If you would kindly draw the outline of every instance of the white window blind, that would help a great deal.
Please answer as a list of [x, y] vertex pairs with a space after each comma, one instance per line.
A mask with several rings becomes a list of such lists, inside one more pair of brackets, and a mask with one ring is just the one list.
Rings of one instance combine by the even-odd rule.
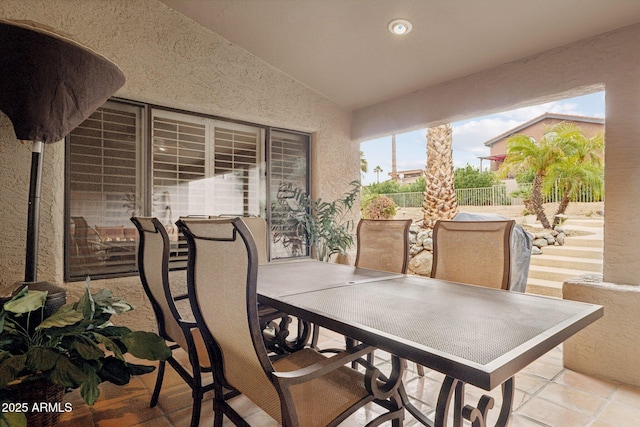
[[96, 275], [135, 270], [135, 229], [129, 219], [139, 208], [137, 194], [139, 194], [138, 154], [141, 124], [141, 111], [139, 107], [107, 103], [88, 118], [69, 135], [70, 171], [69, 175], [70, 203], [69, 238], [67, 242], [67, 275], [71, 278], [84, 277], [90, 273]]
[[204, 179], [207, 175], [206, 156], [207, 146], [205, 121], [194, 118], [190, 121], [176, 119], [154, 115], [152, 127], [153, 144], [152, 151], [152, 172], [153, 182], [152, 205], [152, 215], [156, 217], [166, 226], [172, 226], [179, 216], [193, 214], [205, 201], [205, 190], [191, 184]]
[[260, 172], [262, 161], [262, 132], [260, 128], [247, 126], [162, 110], [152, 112], [153, 192], [152, 215], [157, 217], [166, 227], [174, 241], [171, 252], [172, 267], [183, 266], [186, 259], [186, 246], [173, 225], [179, 217], [193, 215], [261, 215], [259, 200], [264, 200]]
[[[309, 139], [308, 135], [273, 130], [271, 134], [270, 143], [270, 198], [272, 206], [276, 205], [283, 206], [282, 201], [278, 201], [279, 189], [283, 186], [290, 185], [308, 194], [308, 175]], [[301, 256], [308, 256], [309, 251], [300, 238], [300, 245], [290, 245], [286, 248], [276, 236], [290, 231], [286, 230], [288, 226], [276, 209], [271, 211], [271, 259]]]

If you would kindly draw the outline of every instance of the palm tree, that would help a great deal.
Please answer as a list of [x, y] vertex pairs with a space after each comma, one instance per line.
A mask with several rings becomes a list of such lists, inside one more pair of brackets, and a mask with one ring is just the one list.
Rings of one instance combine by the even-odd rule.
[[379, 182], [379, 174], [384, 171], [382, 169], [378, 164], [374, 169], [373, 172], [376, 173], [377, 181], [378, 184]]
[[[507, 156], [501, 168], [503, 174], [511, 172], [518, 173], [533, 171], [534, 175], [530, 198], [526, 206], [534, 212], [543, 227], [548, 229], [552, 227], [544, 211], [543, 190], [558, 178], [562, 177], [561, 184], [563, 193], [570, 197], [571, 187], [567, 184], [572, 181], [569, 177], [569, 173], [572, 168], [571, 164], [576, 162], [580, 159], [590, 159], [596, 154], [586, 149], [584, 135], [578, 126], [563, 122], [548, 129], [539, 141], [527, 135], [519, 134], [513, 135], [507, 142]], [[568, 203], [568, 198], [563, 206], [561, 202], [562, 214]], [[576, 180], [579, 175], [574, 175]]]
[[426, 186], [424, 194], [423, 209], [424, 216], [423, 227], [432, 229], [437, 219], [449, 220], [454, 218], [457, 213], [458, 208], [454, 184], [454, 174], [452, 154], [452, 129], [450, 123], [427, 129], [427, 161], [425, 174]]
[[564, 214], [571, 199], [576, 197], [582, 188], [589, 187], [596, 197], [601, 197], [604, 191], [604, 171], [603, 167], [604, 145], [604, 136], [600, 133], [588, 139], [577, 125], [567, 124], [557, 128], [559, 137], [570, 139], [574, 142], [569, 145], [570, 149], [566, 158], [561, 162], [552, 167], [544, 187], [545, 192], [551, 191], [554, 186], [563, 194], [553, 222], [554, 228], [560, 221], [560, 215]]
[[368, 163], [365, 157], [364, 151], [360, 150], [360, 168], [362, 173], [367, 173], [368, 171]]

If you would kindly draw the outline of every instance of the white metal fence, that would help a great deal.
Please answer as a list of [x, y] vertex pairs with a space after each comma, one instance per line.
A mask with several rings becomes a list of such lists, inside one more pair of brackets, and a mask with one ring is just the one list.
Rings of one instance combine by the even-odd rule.
[[[523, 198], [512, 197], [504, 184], [490, 187], [480, 188], [456, 189], [456, 195], [459, 206], [493, 206], [516, 205], [523, 205]], [[413, 192], [409, 193], [393, 193], [383, 194], [395, 202], [398, 207], [422, 207], [424, 196], [423, 192]], [[578, 191], [576, 196], [570, 200], [576, 202], [592, 202], [601, 201], [602, 197], [590, 187], [585, 186]], [[556, 189], [544, 198], [546, 203], [559, 202], [562, 196], [561, 192]], [[531, 184], [520, 184], [519, 188], [526, 191], [531, 188]]]

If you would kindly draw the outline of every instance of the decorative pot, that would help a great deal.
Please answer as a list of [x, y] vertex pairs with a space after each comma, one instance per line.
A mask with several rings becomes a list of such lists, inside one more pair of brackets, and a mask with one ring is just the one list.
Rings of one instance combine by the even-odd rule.
[[65, 392], [64, 387], [52, 383], [46, 379], [42, 379], [32, 380], [27, 377], [15, 382], [9, 384], [2, 391], [2, 400], [8, 400], [15, 404], [7, 403], [7, 409], [15, 409], [8, 412], [21, 412], [25, 414], [28, 427], [50, 427], [58, 424], [61, 413], [65, 411], [63, 400]]

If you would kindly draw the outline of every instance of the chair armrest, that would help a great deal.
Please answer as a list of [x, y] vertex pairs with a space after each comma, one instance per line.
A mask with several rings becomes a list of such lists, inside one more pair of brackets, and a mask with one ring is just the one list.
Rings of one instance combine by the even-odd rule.
[[344, 351], [334, 356], [326, 358], [315, 364], [294, 371], [280, 372], [275, 371], [271, 374], [280, 382], [285, 383], [289, 386], [306, 382], [320, 377], [349, 363], [362, 357], [375, 349], [367, 344], [360, 344], [360, 345]]
[[[285, 393], [290, 393], [290, 387], [313, 380], [328, 374], [337, 369], [344, 367], [348, 369], [353, 369], [346, 366], [351, 362], [362, 359], [362, 357], [375, 349], [375, 348], [364, 343], [346, 350], [340, 353], [335, 356], [326, 358], [312, 365], [294, 371], [278, 372], [271, 372], [274, 379]], [[392, 357], [392, 364], [393, 368], [391, 374], [387, 377], [381, 373], [379, 369], [371, 365], [367, 369], [363, 379], [364, 385], [368, 392], [377, 399], [386, 400], [397, 392], [402, 380], [402, 375], [404, 368], [404, 361], [394, 355]], [[308, 349], [304, 351], [314, 351], [316, 350]]]

